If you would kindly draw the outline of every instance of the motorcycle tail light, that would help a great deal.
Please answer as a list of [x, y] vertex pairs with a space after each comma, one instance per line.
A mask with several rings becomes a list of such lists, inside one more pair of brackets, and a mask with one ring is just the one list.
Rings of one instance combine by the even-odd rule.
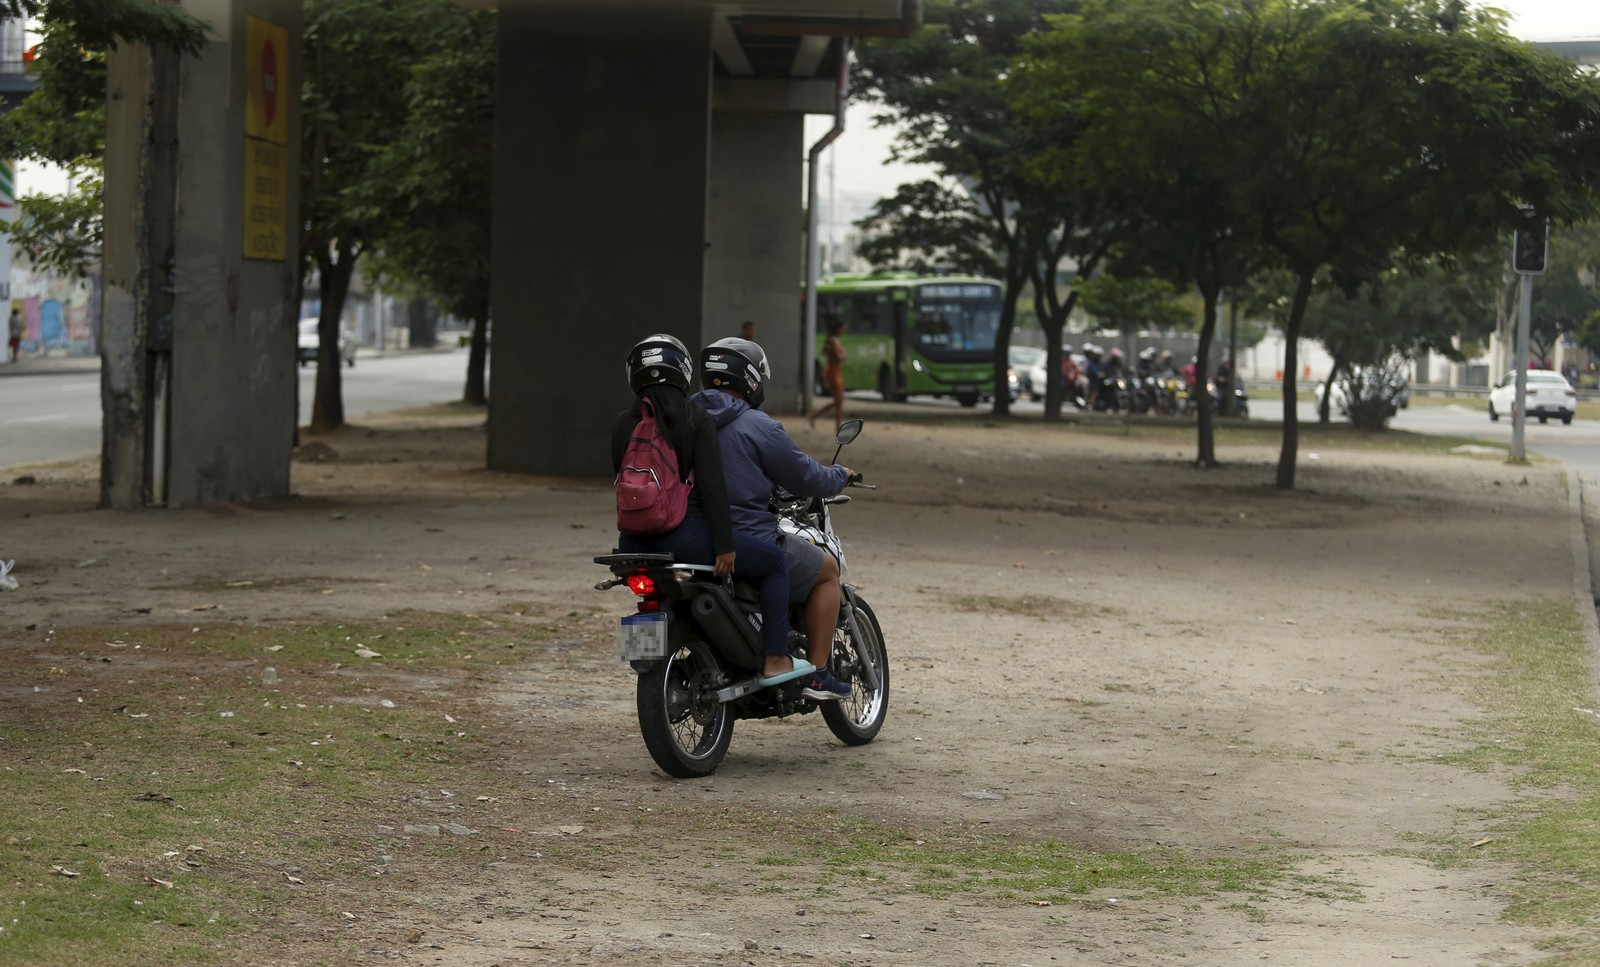
[[636, 595], [645, 596], [654, 594], [656, 590], [656, 584], [654, 578], [647, 574], [639, 573], [628, 576], [626, 580], [627, 585]]
[[661, 599], [657, 598], [647, 598], [642, 600], [638, 604], [638, 611], [643, 612], [655, 612], [660, 610], [661, 604]]

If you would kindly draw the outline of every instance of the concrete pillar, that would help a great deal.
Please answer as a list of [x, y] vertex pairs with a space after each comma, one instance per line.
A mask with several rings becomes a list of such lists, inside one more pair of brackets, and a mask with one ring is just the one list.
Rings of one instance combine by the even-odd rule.
[[708, 10], [502, 6], [499, 14], [496, 122], [492, 391], [488, 420], [488, 465], [493, 469], [581, 475], [603, 475], [610, 471], [607, 443], [613, 418], [631, 399], [622, 370], [626, 349], [652, 332], [670, 332], [697, 349], [703, 331], [709, 150], [712, 13]]
[[704, 329], [701, 344], [736, 334], [744, 320], [755, 321], [757, 340], [768, 354], [773, 373], [764, 408], [773, 413], [794, 412], [800, 407], [800, 362], [813, 354], [802, 353], [801, 290], [803, 259], [804, 114], [795, 113], [719, 111], [713, 117]]
[[125, 44], [110, 56], [102, 392], [105, 415], [102, 479], [103, 504], [125, 508], [165, 503], [173, 506], [286, 494], [295, 419], [299, 114], [297, 54], [301, 19], [299, 0], [185, 0], [185, 9], [211, 24], [213, 39], [197, 57]]

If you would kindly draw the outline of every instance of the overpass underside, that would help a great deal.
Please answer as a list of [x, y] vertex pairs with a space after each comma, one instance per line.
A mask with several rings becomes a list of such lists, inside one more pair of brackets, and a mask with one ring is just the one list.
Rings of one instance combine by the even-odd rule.
[[[670, 332], [695, 348], [753, 322], [777, 374], [767, 394], [772, 409], [792, 410], [800, 397], [801, 364], [813, 355], [800, 344], [805, 114], [834, 114], [849, 37], [905, 35], [916, 27], [921, 0], [489, 0], [499, 13], [494, 189], [492, 398], [488, 422], [488, 464], [495, 469], [586, 475], [609, 473], [606, 445], [612, 418], [630, 400], [621, 366], [627, 348], [648, 333]], [[104, 287], [102, 502], [108, 506], [184, 505], [286, 494], [295, 422], [299, 156], [301, 0], [182, 0], [183, 7], [213, 25], [213, 42], [195, 59], [124, 44], [110, 56]]]
[[857, 34], [908, 34], [918, 11], [909, 0], [748, 0], [741, 2], [574, 3], [569, 0], [500, 0], [495, 193], [492, 390], [488, 427], [488, 464], [495, 469], [571, 474], [609, 473], [605, 445], [611, 419], [631, 400], [620, 367], [628, 346], [652, 332], [671, 332], [693, 348], [737, 332], [742, 321], [753, 321], [773, 366], [769, 408], [793, 411], [800, 399], [802, 367], [813, 355], [801, 346], [800, 282], [803, 269], [805, 114], [834, 114], [846, 41]]

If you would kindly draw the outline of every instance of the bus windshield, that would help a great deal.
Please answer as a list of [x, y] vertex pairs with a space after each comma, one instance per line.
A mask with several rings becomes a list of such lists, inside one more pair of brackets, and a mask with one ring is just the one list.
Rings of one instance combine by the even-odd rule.
[[925, 284], [917, 288], [914, 311], [913, 344], [917, 352], [933, 360], [963, 358], [992, 354], [1001, 313], [1000, 288], [992, 284]]

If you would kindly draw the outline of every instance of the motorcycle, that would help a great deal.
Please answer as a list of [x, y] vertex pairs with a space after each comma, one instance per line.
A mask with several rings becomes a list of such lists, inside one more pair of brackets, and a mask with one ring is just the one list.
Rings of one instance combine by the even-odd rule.
[[[1247, 391], [1242, 384], [1235, 387], [1233, 393], [1233, 410], [1231, 415], [1242, 419], [1247, 419], [1249, 415], [1249, 399]], [[1223, 399], [1223, 389], [1218, 386], [1214, 379], [1207, 382], [1207, 389], [1212, 399], [1212, 413], [1222, 415]]]
[[1094, 397], [1093, 410], [1101, 412], [1125, 413], [1131, 411], [1133, 395], [1129, 380], [1121, 371], [1114, 371], [1104, 376], [1098, 383], [1098, 389]]
[[[640, 731], [649, 755], [668, 775], [693, 779], [713, 773], [728, 753], [735, 720], [819, 713], [834, 735], [849, 746], [871, 743], [884, 725], [889, 698], [889, 671], [882, 631], [874, 612], [851, 583], [843, 582], [839, 617], [834, 632], [829, 666], [836, 678], [853, 686], [850, 697], [817, 702], [802, 696], [803, 678], [765, 686], [760, 682], [764, 659], [760, 638], [760, 610], [754, 585], [716, 577], [711, 566], [675, 562], [671, 553], [616, 553], [593, 558], [614, 576], [594, 586], [601, 591], [625, 584], [638, 598], [636, 611], [620, 618], [621, 656], [637, 674], [636, 705]], [[780, 491], [773, 501], [785, 539], [809, 540], [834, 557], [844, 575], [846, 561], [832, 522], [832, 510], [852, 501], [846, 494], [823, 498], [796, 497]], [[804, 604], [791, 610], [790, 653], [805, 658]], [[851, 419], [842, 425], [835, 440], [840, 450], [860, 434], [864, 421]], [[875, 490], [853, 474], [848, 487]]]

